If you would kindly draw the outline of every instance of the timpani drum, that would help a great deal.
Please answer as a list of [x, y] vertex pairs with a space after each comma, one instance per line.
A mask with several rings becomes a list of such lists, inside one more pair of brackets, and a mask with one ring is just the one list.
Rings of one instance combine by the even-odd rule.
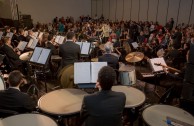
[[119, 69], [119, 73], [120, 81], [122, 85], [132, 85], [136, 84], [136, 74], [135, 67], [133, 66], [126, 65], [122, 64]]
[[121, 92], [122, 92], [126, 95], [126, 99], [125, 108], [132, 108], [141, 106], [144, 102], [145, 102], [146, 98], [145, 94], [141, 91], [133, 87], [127, 86], [113, 86], [112, 89], [112, 91]]
[[79, 113], [81, 109], [82, 101], [84, 97], [87, 93], [84, 91], [78, 89], [74, 89], [68, 88], [70, 89], [61, 89], [50, 92], [42, 96], [38, 101], [38, 108], [44, 112], [53, 115], [61, 116], [66, 116], [75, 114]]
[[184, 110], [183, 109], [168, 105], [154, 105], [147, 108], [143, 111], [142, 116], [146, 124], [148, 124], [150, 126], [167, 126], [171, 125], [169, 124], [170, 122], [172, 126], [172, 123], [177, 123], [177, 125], [173, 124], [173, 126], [194, 126], [194, 117], [189, 113]]
[[28, 51], [30, 52], [26, 52], [22, 54], [21, 54], [19, 58], [20, 58], [20, 60], [26, 61], [30, 60], [31, 57], [33, 53], [33, 51]]
[[58, 126], [58, 124], [52, 119], [44, 115], [38, 114], [18, 114], [20, 115], [16, 115], [5, 118], [1, 120], [0, 121], [0, 126]]

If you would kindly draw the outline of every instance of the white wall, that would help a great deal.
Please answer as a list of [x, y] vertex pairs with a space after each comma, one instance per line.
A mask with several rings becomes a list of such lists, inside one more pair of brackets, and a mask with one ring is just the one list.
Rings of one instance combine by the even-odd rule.
[[0, 0], [0, 17], [2, 18], [6, 18], [11, 19], [12, 17], [11, 13], [10, 0]]
[[31, 15], [32, 18], [34, 23], [35, 23], [38, 21], [42, 23], [48, 23], [52, 21], [54, 17], [58, 16], [59, 17], [65, 16], [63, 17], [71, 16], [75, 18], [76, 20], [79, 16], [84, 15], [91, 15], [91, 0], [16, 0], [18, 1], [18, 5], [19, 11], [23, 14], [27, 14]]
[[[178, 23], [186, 23], [186, 25], [189, 21], [189, 17], [191, 18], [190, 20], [190, 24], [194, 24], [194, 1], [193, 3], [193, 7], [191, 15], [190, 17], [190, 13], [192, 0], [92, 0], [92, 16], [96, 14], [100, 16], [102, 12], [103, 14], [106, 19], [117, 20], [121, 20], [122, 18], [125, 20], [129, 20], [129, 19], [137, 21], [154, 21], [154, 23], [157, 19], [159, 23], [164, 24], [167, 22], [165, 21], [171, 19], [169, 18], [174, 18], [175, 22], [175, 26], [177, 22], [177, 15], [178, 17]], [[180, 1], [180, 9], [179, 6], [179, 1]], [[109, 11], [111, 12], [109, 14], [108, 10]], [[179, 9], [179, 13], [178, 15], [178, 11]], [[102, 8], [103, 5], [103, 10]], [[167, 10], [168, 7], [168, 12]]]

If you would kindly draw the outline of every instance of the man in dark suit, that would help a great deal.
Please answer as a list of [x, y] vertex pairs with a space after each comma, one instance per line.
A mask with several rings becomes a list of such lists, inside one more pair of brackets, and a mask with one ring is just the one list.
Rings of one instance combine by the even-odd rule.
[[35, 107], [35, 105], [30, 97], [26, 94], [21, 92], [19, 88], [20, 85], [26, 82], [26, 81], [21, 73], [22, 72], [16, 71], [12, 71], [14, 72], [11, 72], [8, 78], [9, 86], [10, 87], [6, 90], [4, 90], [0, 91], [0, 101], [1, 101], [0, 105], [0, 109], [3, 109], [15, 111], [19, 113], [31, 112]]
[[121, 92], [117, 92], [111, 91], [111, 88], [114, 83], [115, 83], [116, 75], [115, 71], [110, 67], [109, 66], [105, 66], [99, 71], [98, 75], [98, 79], [96, 85], [96, 86], [100, 91], [91, 95], [89, 95], [85, 96], [82, 103], [81, 114], [81, 122], [84, 122], [85, 120], [85, 126], [122, 126], [122, 117], [124, 106], [125, 106], [126, 98], [125, 94]]
[[67, 35], [67, 40], [63, 45], [62, 43], [59, 47], [59, 56], [63, 57], [62, 58], [61, 65], [62, 68], [68, 65], [74, 64], [74, 62], [78, 61], [80, 57], [80, 46], [75, 43], [74, 44], [75, 38], [75, 34], [72, 32], [68, 32]]
[[106, 45], [105, 43], [105, 54], [104, 55], [99, 57], [98, 61], [101, 62], [107, 62], [109, 66], [113, 68], [114, 69], [118, 69], [119, 63], [118, 65], [119, 58], [117, 57], [112, 54], [111, 53], [111, 46], [110, 45]]

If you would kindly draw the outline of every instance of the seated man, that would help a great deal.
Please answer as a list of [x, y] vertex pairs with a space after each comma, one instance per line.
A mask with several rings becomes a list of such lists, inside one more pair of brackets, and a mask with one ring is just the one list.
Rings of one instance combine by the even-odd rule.
[[31, 112], [35, 107], [35, 105], [30, 97], [26, 94], [21, 92], [19, 88], [20, 85], [24, 83], [25, 83], [26, 80], [24, 79], [22, 73], [18, 71], [15, 71], [11, 72], [8, 78], [9, 86], [10, 87], [6, 90], [4, 90], [0, 91], [0, 109], [12, 110], [17, 112], [20, 113]]
[[115, 83], [116, 75], [115, 71], [110, 67], [109, 66], [105, 66], [99, 71], [98, 76], [98, 80], [96, 84], [96, 86], [99, 90], [100, 91], [94, 94], [85, 96], [83, 100], [81, 111], [81, 122], [85, 121], [85, 126], [121, 126], [122, 124], [122, 119], [123, 110], [125, 105], [126, 99], [126, 97], [124, 93], [111, 91], [111, 88], [114, 83]]
[[107, 62], [109, 66], [113, 68], [114, 69], [118, 69], [119, 63], [118, 65], [119, 58], [113, 54], [112, 55], [112, 50], [110, 45], [106, 44], [108, 45], [105, 45], [105, 54], [102, 56], [100, 56], [98, 61], [101, 62]]

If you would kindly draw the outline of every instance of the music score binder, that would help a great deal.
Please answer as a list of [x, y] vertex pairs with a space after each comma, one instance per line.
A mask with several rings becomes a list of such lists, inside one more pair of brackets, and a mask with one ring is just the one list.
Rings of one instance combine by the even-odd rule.
[[38, 39], [30, 39], [30, 40], [27, 45], [27, 48], [34, 49], [36, 46], [38, 42]]
[[28, 43], [24, 41], [20, 41], [17, 47], [20, 51], [23, 51], [27, 45]]
[[55, 41], [55, 42], [59, 44], [63, 44], [65, 37], [63, 36], [56, 36]]
[[107, 66], [107, 62], [80, 62], [80, 63], [78, 62], [76, 63], [74, 63], [74, 83], [77, 84], [95, 83], [97, 82], [98, 74], [99, 70], [104, 66]]
[[132, 42], [134, 43], [131, 43], [134, 49], [137, 49], [139, 46], [137, 42]]
[[39, 47], [36, 47], [30, 59], [30, 62], [37, 64], [44, 65], [47, 63], [51, 53], [51, 51], [52, 50]]
[[153, 58], [149, 60], [150, 65], [154, 73], [155, 72], [163, 72], [164, 71], [162, 66], [154, 65], [157, 64], [161, 64], [166, 65], [166, 61], [165, 63], [164, 58]]
[[40, 32], [38, 36], [38, 39], [41, 39], [43, 35], [43, 32]]
[[6, 37], [10, 37], [11, 40], [13, 36], [13, 34], [14, 33], [10, 32], [6, 34]]
[[83, 55], [89, 55], [91, 46], [91, 43], [83, 42], [76, 42], [76, 45], [77, 43], [80, 47], [81, 53]]

